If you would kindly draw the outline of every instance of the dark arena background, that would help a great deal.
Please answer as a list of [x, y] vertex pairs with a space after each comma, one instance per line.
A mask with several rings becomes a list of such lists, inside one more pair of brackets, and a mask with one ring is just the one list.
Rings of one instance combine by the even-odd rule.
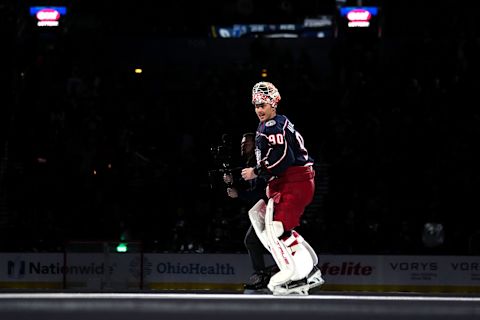
[[[0, 319], [246, 319], [326, 318], [331, 319], [476, 319], [480, 317], [480, 165], [480, 112], [477, 95], [480, 89], [480, 22], [474, 2], [373, 0], [315, 0], [135, 1], [131, 3], [105, 1], [8, 1], [0, 2], [0, 66]], [[226, 169], [239, 175], [241, 134], [255, 131], [258, 121], [251, 103], [252, 86], [259, 81], [273, 82], [282, 95], [278, 113], [287, 115], [302, 133], [306, 147], [315, 162], [315, 197], [304, 213], [298, 230], [316, 251], [325, 283], [305, 296], [294, 295], [244, 294], [243, 285], [253, 272], [243, 240], [250, 224], [247, 204], [227, 196], [223, 175]]]

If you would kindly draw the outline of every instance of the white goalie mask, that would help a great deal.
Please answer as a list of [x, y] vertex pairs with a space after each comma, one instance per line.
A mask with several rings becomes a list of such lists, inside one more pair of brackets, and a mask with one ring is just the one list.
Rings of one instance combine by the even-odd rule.
[[270, 104], [275, 108], [278, 104], [281, 99], [281, 97], [278, 90], [272, 83], [268, 82], [259, 82], [255, 84], [252, 90], [252, 103], [254, 105], [267, 103]]

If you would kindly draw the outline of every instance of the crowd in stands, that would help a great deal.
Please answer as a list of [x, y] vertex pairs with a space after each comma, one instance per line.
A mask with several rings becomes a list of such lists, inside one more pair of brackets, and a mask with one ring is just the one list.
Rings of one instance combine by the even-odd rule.
[[[354, 254], [478, 254], [480, 239], [477, 193], [480, 189], [479, 157], [476, 149], [480, 135], [480, 110], [475, 102], [480, 83], [478, 78], [480, 49], [479, 33], [470, 29], [453, 30], [448, 34], [428, 33], [405, 37], [306, 40], [294, 39], [270, 39], [228, 40], [229, 52], [238, 56], [218, 55], [210, 59], [197, 55], [213, 55], [224, 40], [202, 38], [163, 40], [169, 44], [156, 48], [191, 58], [184, 60], [153, 51], [138, 65], [132, 63], [134, 48], [122, 49], [98, 36], [58, 35], [50, 38], [38, 35], [17, 44], [19, 54], [8, 132], [1, 148], [3, 216], [0, 251], [62, 251], [69, 240], [114, 241], [122, 238], [142, 241], [147, 252], [244, 252], [243, 237], [249, 225], [246, 205], [227, 197], [224, 184], [216, 171], [223, 165], [214, 159], [211, 148], [220, 145], [225, 134], [230, 137], [231, 165], [236, 166], [242, 133], [255, 130], [257, 121], [250, 103], [251, 86], [260, 80], [273, 81], [283, 98], [279, 108], [301, 127], [317, 171], [317, 194], [299, 229], [319, 253]], [[141, 74], [133, 72], [138, 66], [145, 68]], [[261, 70], [266, 68], [267, 76], [262, 79]]]

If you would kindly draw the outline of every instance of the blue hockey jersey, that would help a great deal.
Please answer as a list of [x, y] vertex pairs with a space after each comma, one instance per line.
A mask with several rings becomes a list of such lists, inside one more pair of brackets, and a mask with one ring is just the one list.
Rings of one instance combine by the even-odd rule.
[[289, 166], [312, 166], [314, 161], [309, 155], [305, 147], [303, 138], [299, 132], [295, 130], [294, 125], [286, 116], [277, 114], [275, 117], [267, 121], [259, 123], [256, 134], [255, 145], [256, 143], [256, 152], [257, 165], [254, 171], [259, 175], [271, 175], [280, 176]]

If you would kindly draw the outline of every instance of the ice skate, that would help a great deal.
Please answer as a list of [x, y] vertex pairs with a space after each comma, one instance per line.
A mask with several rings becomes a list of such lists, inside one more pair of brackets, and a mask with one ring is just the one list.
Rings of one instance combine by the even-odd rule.
[[309, 289], [312, 289], [321, 285], [325, 283], [325, 282], [321, 275], [321, 270], [316, 266], [315, 265], [307, 278], [307, 282], [309, 286]]
[[267, 286], [270, 278], [270, 274], [264, 271], [259, 271], [261, 272], [255, 272], [250, 278], [250, 282], [245, 284], [244, 285], [244, 294], [266, 294], [270, 293], [270, 291]]
[[309, 274], [306, 278], [294, 281], [290, 281], [284, 284], [274, 287], [272, 291], [274, 295], [308, 295], [310, 289], [317, 287], [321, 285], [325, 282], [321, 276], [321, 270], [317, 267], [315, 265]]
[[273, 295], [277, 295], [281, 296], [286, 295], [308, 295], [310, 287], [306, 279], [300, 279], [302, 280], [291, 281], [287, 283], [277, 286], [274, 287], [272, 291]]

